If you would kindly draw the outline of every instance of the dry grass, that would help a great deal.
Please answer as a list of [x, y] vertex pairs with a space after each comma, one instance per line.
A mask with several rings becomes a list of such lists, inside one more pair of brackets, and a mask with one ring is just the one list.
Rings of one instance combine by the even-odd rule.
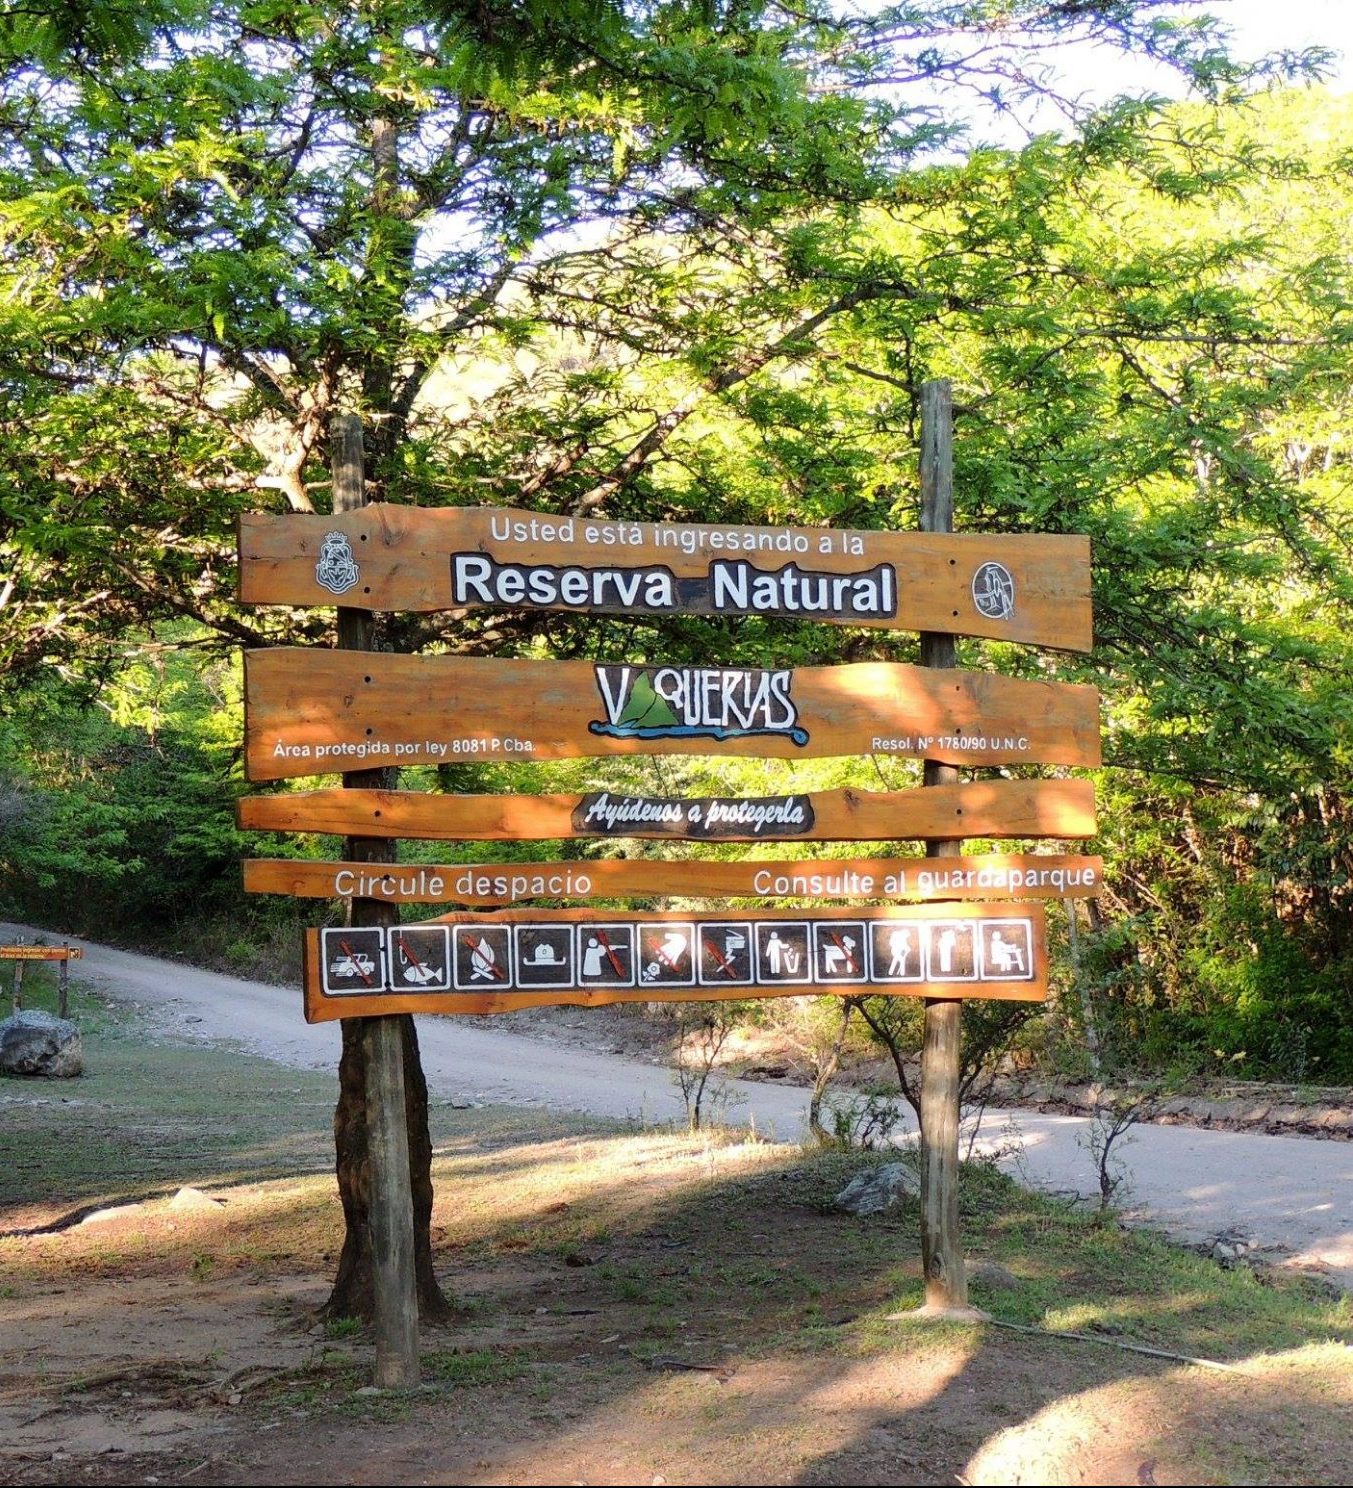
[[[888, 1318], [920, 1299], [917, 1218], [910, 1208], [867, 1222], [834, 1213], [830, 1198], [868, 1157], [747, 1142], [728, 1132], [694, 1138], [519, 1111], [434, 1109], [437, 1266], [462, 1308], [455, 1325], [424, 1338], [425, 1390], [405, 1397], [357, 1394], [370, 1376], [370, 1344], [357, 1326], [312, 1324], [342, 1234], [327, 1133], [333, 1077], [286, 1072], [236, 1052], [156, 1043], [114, 1010], [90, 1009], [91, 1073], [63, 1103], [52, 1087], [8, 1084], [0, 1157], [6, 1224], [99, 1201], [136, 1201], [124, 1213], [50, 1234], [0, 1239], [0, 1315], [7, 1347], [0, 1394], [0, 1483], [83, 1481], [238, 1482], [939, 1482], [1338, 1482], [1352, 1453], [1348, 1306], [1310, 1285], [1237, 1272], [1018, 1189], [985, 1167], [965, 1174], [964, 1225], [970, 1252], [1004, 1263], [1014, 1284], [976, 1288], [977, 1301], [1000, 1317], [1230, 1361], [1236, 1372], [1180, 1368], [1108, 1347]], [[205, 1188], [219, 1203], [177, 1208], [168, 1197], [183, 1182]], [[71, 1393], [92, 1372], [118, 1378]]]

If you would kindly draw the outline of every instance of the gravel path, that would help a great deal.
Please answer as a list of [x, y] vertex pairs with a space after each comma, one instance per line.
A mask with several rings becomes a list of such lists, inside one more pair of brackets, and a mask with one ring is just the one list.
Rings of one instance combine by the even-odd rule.
[[[1129, 1134], [1123, 1154], [1137, 1211], [1178, 1238], [1199, 1243], [1225, 1233], [1312, 1267], [1353, 1290], [1353, 1143], [1181, 1127], [1139, 1126]], [[669, 1069], [659, 1064], [584, 1050], [443, 1017], [418, 1020], [425, 1069], [433, 1098], [465, 1098], [660, 1122], [684, 1115]], [[154, 1008], [176, 1035], [213, 1041], [233, 1040], [255, 1053], [297, 1068], [336, 1069], [339, 1045], [338, 1024], [305, 1025], [300, 992], [229, 977], [72, 938], [86, 953], [75, 974], [114, 997]], [[1038, 1187], [1089, 1194], [1098, 1189], [1085, 1142], [1086, 1118], [1021, 1111], [991, 1111], [983, 1130], [989, 1145], [1004, 1149], [1016, 1135], [1020, 1151], [1002, 1161]], [[729, 1119], [753, 1121], [761, 1134], [796, 1141], [805, 1130], [807, 1093], [798, 1087], [733, 1080]], [[41, 933], [29, 927], [0, 923], [0, 944]]]

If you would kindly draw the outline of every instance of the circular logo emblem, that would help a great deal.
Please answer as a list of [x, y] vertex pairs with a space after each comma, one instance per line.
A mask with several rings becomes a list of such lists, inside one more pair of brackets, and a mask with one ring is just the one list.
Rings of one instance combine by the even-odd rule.
[[992, 561], [983, 564], [977, 569], [972, 581], [972, 594], [976, 609], [986, 619], [1007, 620], [1013, 617], [1015, 608], [1015, 584], [1013, 576], [1007, 568], [999, 562]]

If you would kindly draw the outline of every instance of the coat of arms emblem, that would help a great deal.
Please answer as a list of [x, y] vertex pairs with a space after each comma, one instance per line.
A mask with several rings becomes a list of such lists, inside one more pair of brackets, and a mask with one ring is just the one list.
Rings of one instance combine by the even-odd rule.
[[323, 540], [320, 557], [315, 569], [317, 582], [335, 595], [341, 595], [353, 587], [359, 580], [359, 570], [346, 536], [341, 532], [334, 531], [327, 534]]

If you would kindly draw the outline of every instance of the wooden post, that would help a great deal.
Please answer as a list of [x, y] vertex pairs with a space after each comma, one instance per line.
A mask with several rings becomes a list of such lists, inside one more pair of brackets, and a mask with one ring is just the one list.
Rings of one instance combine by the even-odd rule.
[[[22, 1009], [22, 987], [25, 963], [22, 959], [15, 960], [12, 988], [12, 1012], [16, 1014]], [[24, 943], [24, 937], [18, 936], [15, 943], [21, 947]]]
[[1100, 1050], [1092, 994], [1082, 975], [1079, 938], [1079, 921], [1077, 901], [1071, 898], [1064, 898], [1063, 902], [1068, 918], [1070, 949], [1073, 973], [1073, 983], [1080, 1001], [1091, 1070], [1097, 1077], [1100, 1071]]
[[[58, 984], [58, 1016], [63, 1019], [68, 1018], [69, 982], [69, 955], [59, 961]], [[64, 948], [69, 951], [69, 942], [64, 942]]]
[[[375, 1385], [384, 1388], [414, 1388], [419, 1382], [418, 1304], [414, 1260], [414, 1224], [406, 1118], [401, 1026], [397, 1015], [361, 1019], [361, 1036], [367, 1043], [367, 1117], [372, 1185], [370, 1202], [374, 1279], [375, 1343]], [[356, 415], [336, 415], [331, 425], [334, 513], [351, 511], [365, 505], [362, 422]], [[339, 649], [374, 650], [374, 620], [369, 613], [340, 605], [337, 610]], [[389, 926], [398, 921], [398, 906], [390, 903], [353, 898], [349, 913], [352, 926]], [[395, 841], [349, 837], [345, 848], [349, 857], [362, 862], [395, 862]], [[380, 788], [388, 785], [384, 769], [347, 774], [343, 783], [350, 788]]]
[[[925, 1301], [921, 1311], [927, 1315], [972, 1317], [981, 1315], [968, 1306], [966, 1277], [959, 1225], [959, 1158], [961, 1001], [956, 999], [926, 999], [921, 1072], [921, 1112], [922, 1253], [925, 1277]], [[948, 380], [930, 380], [921, 386], [921, 530], [928, 532], [953, 532], [953, 439], [951, 386]], [[921, 633], [921, 664], [930, 667], [953, 668], [956, 663], [955, 638], [948, 633]], [[956, 785], [961, 777], [957, 766], [927, 760], [923, 768], [924, 786]], [[962, 853], [958, 840], [926, 840], [927, 857], [952, 857]]]

